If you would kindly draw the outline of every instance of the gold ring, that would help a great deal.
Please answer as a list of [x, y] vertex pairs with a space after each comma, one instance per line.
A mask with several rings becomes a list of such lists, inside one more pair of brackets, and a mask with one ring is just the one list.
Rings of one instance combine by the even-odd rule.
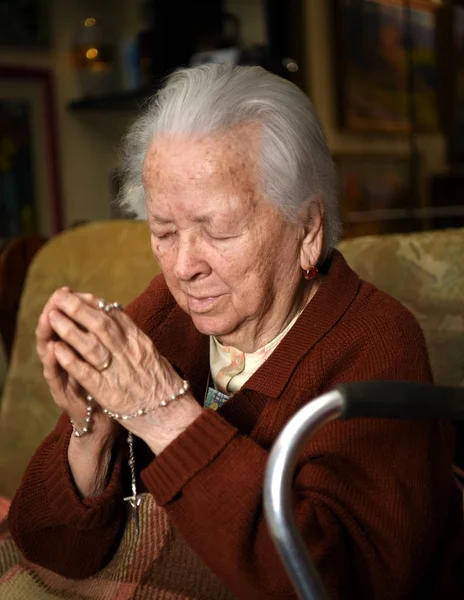
[[102, 368], [101, 368], [97, 370], [101, 373], [110, 367], [110, 366], [112, 362], [112, 356], [113, 355], [109, 354], [108, 358], [104, 364], [103, 364]]

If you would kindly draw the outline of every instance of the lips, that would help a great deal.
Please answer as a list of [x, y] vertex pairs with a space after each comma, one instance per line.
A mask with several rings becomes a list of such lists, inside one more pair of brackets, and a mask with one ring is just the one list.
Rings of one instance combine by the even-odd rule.
[[220, 296], [205, 296], [199, 297], [186, 294], [188, 305], [190, 309], [194, 312], [198, 313], [202, 313], [207, 312], [212, 309], [214, 305]]

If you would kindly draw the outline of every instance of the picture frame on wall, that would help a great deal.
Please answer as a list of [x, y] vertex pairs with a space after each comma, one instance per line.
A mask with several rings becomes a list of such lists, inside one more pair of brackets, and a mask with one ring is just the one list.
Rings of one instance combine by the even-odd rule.
[[[450, 166], [461, 168], [464, 163], [464, 0], [454, 0], [443, 7], [441, 14], [439, 34], [440, 34], [440, 64], [443, 75], [441, 87], [441, 108], [443, 128], [446, 133], [448, 144], [448, 161]], [[448, 60], [451, 55], [454, 60]]]
[[[413, 86], [413, 95], [416, 131], [436, 131], [439, 126], [437, 91], [436, 12], [438, 8], [437, 3], [427, 0], [410, 0], [411, 12], [409, 20], [408, 9], [404, 0], [333, 0], [333, 7], [335, 42], [335, 66], [339, 125], [344, 129], [356, 132], [379, 132], [404, 133], [411, 128], [411, 82]], [[409, 77], [411, 63], [413, 78]]]
[[47, 69], [0, 65], [0, 239], [22, 234], [39, 233], [47, 237], [62, 230], [62, 205], [57, 132], [54, 105], [53, 82], [51, 72]]
[[419, 228], [416, 217], [419, 202], [411, 192], [410, 157], [404, 154], [384, 154], [374, 155], [350, 153], [334, 155], [334, 161], [339, 181], [341, 217], [344, 237], [357, 237], [363, 235], [408, 232]]

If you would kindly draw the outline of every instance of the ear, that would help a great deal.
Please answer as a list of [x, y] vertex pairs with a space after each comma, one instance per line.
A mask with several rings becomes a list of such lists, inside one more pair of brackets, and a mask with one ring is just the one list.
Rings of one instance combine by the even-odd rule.
[[304, 271], [318, 264], [321, 256], [323, 245], [323, 211], [322, 204], [318, 201], [313, 201], [307, 211], [304, 228], [304, 236], [301, 241], [300, 256], [300, 265]]

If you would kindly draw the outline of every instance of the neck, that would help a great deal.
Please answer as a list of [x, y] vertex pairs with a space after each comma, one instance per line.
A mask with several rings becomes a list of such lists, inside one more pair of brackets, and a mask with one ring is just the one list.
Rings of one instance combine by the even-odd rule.
[[304, 309], [307, 304], [313, 298], [319, 287], [319, 276], [313, 280], [309, 281], [303, 280], [292, 303], [284, 313], [283, 317], [272, 320], [261, 319], [255, 327], [252, 336], [247, 332], [243, 331], [243, 336], [238, 337], [235, 332], [225, 336], [216, 337], [222, 345], [232, 346], [243, 352], [250, 354], [255, 352], [270, 342], [281, 333], [298, 313]]

